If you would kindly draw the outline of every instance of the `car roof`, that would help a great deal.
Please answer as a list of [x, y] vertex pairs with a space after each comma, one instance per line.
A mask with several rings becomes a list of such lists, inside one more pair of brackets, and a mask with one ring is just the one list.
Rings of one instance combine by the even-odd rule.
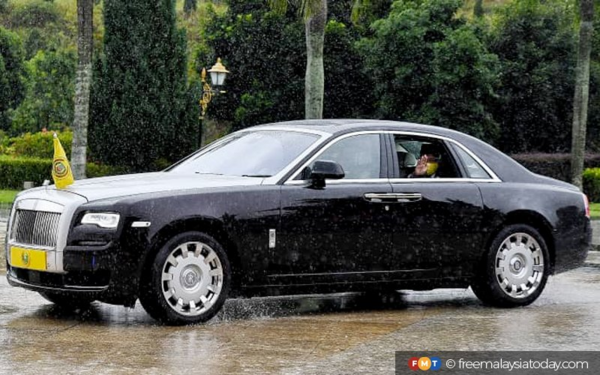
[[435, 126], [405, 122], [385, 120], [363, 119], [320, 119], [316, 120], [300, 120], [272, 123], [256, 126], [252, 128], [284, 128], [297, 129], [316, 130], [334, 135], [355, 131], [364, 130], [382, 130], [415, 131], [433, 134], [451, 136], [451, 135], [462, 134], [452, 130]]
[[554, 185], [573, 190], [577, 188], [570, 184], [533, 173], [524, 167], [513, 159], [491, 145], [470, 135], [451, 129], [408, 122], [368, 119], [319, 119], [315, 120], [300, 120], [272, 123], [246, 128], [246, 130], [271, 128], [278, 129], [286, 128], [293, 129], [303, 129], [322, 132], [337, 136], [342, 134], [360, 131], [401, 131], [435, 135], [450, 138], [460, 143], [476, 154], [484, 163], [490, 167], [502, 181], [509, 182], [538, 183]]

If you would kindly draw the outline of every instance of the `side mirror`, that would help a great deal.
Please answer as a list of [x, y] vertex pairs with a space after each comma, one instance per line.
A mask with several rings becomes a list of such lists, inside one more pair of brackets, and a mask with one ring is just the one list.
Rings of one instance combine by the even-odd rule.
[[325, 179], [341, 179], [345, 177], [345, 173], [341, 165], [336, 162], [332, 161], [323, 160], [319, 160], [314, 163], [311, 171], [310, 178], [312, 182], [312, 187], [321, 188], [325, 187]]

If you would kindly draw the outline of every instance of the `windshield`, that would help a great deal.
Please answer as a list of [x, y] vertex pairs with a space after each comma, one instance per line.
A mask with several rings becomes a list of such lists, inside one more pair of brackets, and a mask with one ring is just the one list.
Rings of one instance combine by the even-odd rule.
[[257, 131], [236, 133], [219, 142], [176, 166], [171, 170], [178, 172], [191, 172], [201, 174], [210, 174], [255, 177], [269, 177], [278, 173], [318, 139], [318, 135], [292, 131], [270, 130]]

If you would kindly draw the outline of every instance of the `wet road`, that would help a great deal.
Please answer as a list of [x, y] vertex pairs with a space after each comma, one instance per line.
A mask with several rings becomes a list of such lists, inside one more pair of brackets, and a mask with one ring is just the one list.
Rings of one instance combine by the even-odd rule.
[[206, 325], [183, 327], [159, 326], [146, 315], [139, 305], [132, 309], [96, 303], [88, 310], [71, 313], [58, 309], [35, 293], [8, 287], [4, 274], [0, 276], [0, 374], [84, 373], [103, 374], [179, 374], [183, 372], [209, 374], [346, 374], [353, 373], [394, 374], [394, 350], [512, 350], [597, 350], [600, 346], [600, 263], [597, 253], [586, 267], [551, 278], [543, 296], [530, 307], [517, 309], [495, 309], [483, 307], [469, 290], [458, 290], [398, 293], [393, 300], [384, 301], [370, 296], [351, 294], [328, 296], [234, 300], [227, 303], [222, 314]]

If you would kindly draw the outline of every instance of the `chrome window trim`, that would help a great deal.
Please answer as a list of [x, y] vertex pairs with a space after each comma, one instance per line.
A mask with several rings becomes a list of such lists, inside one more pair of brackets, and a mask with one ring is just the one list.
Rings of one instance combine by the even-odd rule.
[[390, 183], [434, 183], [465, 182], [489, 183], [493, 183], [502, 182], [497, 180], [489, 179], [464, 178], [395, 178], [393, 179], [389, 179]]
[[233, 135], [237, 133], [247, 132], [266, 131], [285, 131], [314, 134], [322, 136], [333, 135], [327, 132], [311, 129], [299, 128], [295, 128], [276, 126], [266, 126], [264, 127], [252, 128], [242, 129], [229, 135]]
[[[391, 179], [385, 178], [381, 178], [377, 179], [346, 179], [348, 180], [342, 179], [338, 180], [334, 179], [327, 179], [327, 185], [331, 185], [354, 184], [376, 184], [389, 183]], [[306, 180], [297, 180], [289, 181], [284, 184], [287, 185], [303, 185], [309, 182]]]
[[[481, 159], [461, 143], [453, 139], [443, 136], [434, 134], [406, 131], [384, 130], [369, 130], [367, 131], [358, 131], [345, 134], [333, 140], [321, 150], [307, 161], [300, 166], [294, 174], [284, 182], [284, 185], [300, 185], [296, 182], [306, 183], [307, 180], [294, 180], [300, 173], [330, 147], [341, 140], [353, 136], [367, 134], [395, 134], [431, 138], [451, 143], [459, 147], [476, 161], [489, 174], [490, 178], [404, 178], [385, 179], [391, 183], [396, 183], [400, 182], [409, 183], [430, 183], [453, 182], [475, 182], [494, 183], [502, 181]], [[330, 184], [357, 183], [374, 179], [356, 180], [331, 180], [327, 179], [325, 183]], [[385, 180], [380, 178], [378, 181]]]

